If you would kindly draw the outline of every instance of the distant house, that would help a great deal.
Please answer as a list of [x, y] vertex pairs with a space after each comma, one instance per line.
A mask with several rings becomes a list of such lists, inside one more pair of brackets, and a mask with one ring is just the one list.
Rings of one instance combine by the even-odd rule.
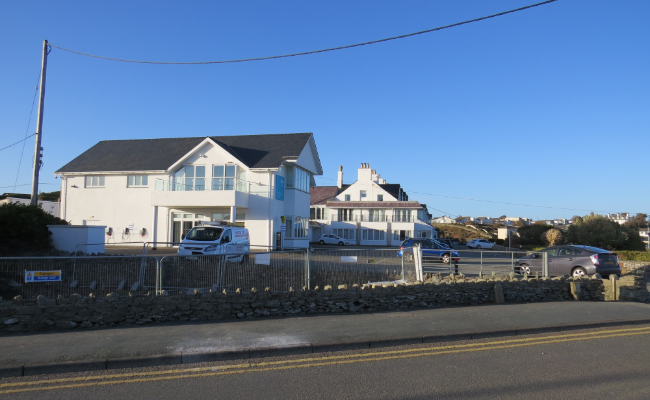
[[400, 184], [390, 184], [366, 164], [362, 164], [357, 173], [357, 180], [351, 185], [343, 184], [343, 169], [339, 168], [337, 186], [315, 186], [310, 189], [310, 241], [317, 241], [320, 235], [331, 233], [348, 240], [351, 244], [384, 246], [389, 245], [399, 245], [404, 239], [414, 237], [436, 237], [436, 230], [430, 225], [431, 216], [425, 204], [410, 200]]
[[631, 218], [629, 213], [621, 213], [611, 214], [607, 213], [607, 218], [611, 220], [620, 224], [623, 224], [629, 221]]
[[649, 246], [650, 242], [650, 230], [647, 228], [643, 229], [639, 229], [639, 234], [646, 247], [646, 249], [650, 248]]
[[[6, 194], [1, 196], [0, 197], [0, 205], [9, 203], [29, 205], [31, 202], [31, 195], [18, 195], [19, 197], [10, 196]], [[46, 212], [56, 217], [59, 217], [59, 202], [38, 200], [38, 205]]]
[[456, 223], [455, 219], [450, 218], [452, 217], [445, 216], [441, 216], [443, 217], [437, 217], [432, 219], [432, 223], [447, 224], [451, 224]]
[[458, 223], [474, 222], [474, 218], [472, 217], [464, 217], [460, 216], [457, 218], [455, 218], [455, 222]]
[[478, 224], [486, 225], [490, 225], [494, 223], [493, 222], [492, 218], [486, 217], [478, 217], [473, 220]]

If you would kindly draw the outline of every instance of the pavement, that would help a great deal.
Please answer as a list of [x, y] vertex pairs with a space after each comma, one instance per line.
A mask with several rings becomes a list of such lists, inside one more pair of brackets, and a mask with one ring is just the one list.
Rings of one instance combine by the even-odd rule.
[[31, 375], [181, 364], [364, 349], [425, 343], [500, 337], [634, 324], [650, 324], [650, 305], [626, 302], [548, 302], [538, 303], [470, 306], [360, 314], [343, 314], [214, 321], [198, 323], [168, 323], [97, 329], [2, 335], [0, 341], [0, 377]]

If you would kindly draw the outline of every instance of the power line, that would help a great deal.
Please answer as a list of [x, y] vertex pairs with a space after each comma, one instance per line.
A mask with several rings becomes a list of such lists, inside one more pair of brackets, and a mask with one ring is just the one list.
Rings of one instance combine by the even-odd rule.
[[[16, 185], [10, 186], [0, 187], [0, 189], [20, 187], [23, 186], [31, 186], [31, 183], [27, 184]], [[43, 183], [39, 182], [39, 185], [55, 185], [55, 183]]]
[[21, 140], [10, 145], [0, 149], [0, 151], [7, 149], [24, 141], [33, 136], [35, 136], [35, 132], [34, 134], [28, 136]]
[[426, 30], [388, 38], [331, 48], [291, 54], [274, 56], [253, 58], [232, 60], [191, 62], [171, 62], [149, 61], [120, 59], [89, 54], [76, 51], [51, 44], [49, 46], [80, 55], [107, 60], [134, 63], [157, 64], [191, 65], [202, 64], [218, 64], [242, 62], [267, 60], [314, 54], [351, 48], [380, 43], [398, 39], [401, 39], [418, 35], [446, 29], [462, 25], [497, 17], [516, 12], [547, 4], [557, 1], [558, 0], [548, 0], [542, 2], [499, 13], [474, 19]]

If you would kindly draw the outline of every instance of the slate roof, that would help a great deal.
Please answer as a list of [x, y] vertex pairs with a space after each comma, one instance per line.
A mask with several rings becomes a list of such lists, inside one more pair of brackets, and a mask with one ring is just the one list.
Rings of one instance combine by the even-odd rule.
[[[176, 138], [117, 140], [101, 141], [59, 169], [56, 173], [73, 172], [146, 171], [151, 170], [166, 170], [207, 137], [188, 137], [186, 138]], [[311, 133], [294, 133], [288, 134], [248, 135], [238, 136], [215, 136], [209, 137], [248, 167], [253, 168], [276, 168], [280, 166], [284, 158], [298, 157], [312, 135]]]
[[322, 205], [326, 204], [328, 200], [332, 200], [336, 196], [338, 192], [338, 186], [317, 186], [310, 188], [310, 205], [316, 205], [320, 204]]
[[399, 194], [401, 185], [399, 184], [379, 184], [380, 187], [397, 199], [399, 199]]
[[422, 208], [419, 202], [415, 201], [348, 201], [350, 202], [342, 201], [327, 201], [326, 206], [334, 208], [418, 208]]

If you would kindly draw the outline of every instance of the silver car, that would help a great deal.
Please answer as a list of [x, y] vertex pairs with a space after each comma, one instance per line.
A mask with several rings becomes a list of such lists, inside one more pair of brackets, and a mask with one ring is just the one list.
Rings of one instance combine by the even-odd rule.
[[542, 254], [538, 254], [543, 252], [548, 254], [548, 261], [549, 275], [554, 276], [570, 275], [574, 277], [581, 277], [598, 273], [603, 277], [607, 277], [612, 274], [621, 275], [621, 268], [616, 254], [610, 251], [594, 247], [581, 245], [563, 245], [561, 246], [555, 246], [544, 249], [537, 253], [526, 256], [516, 261], [515, 266], [515, 272], [531, 274], [537, 271], [542, 272]]

